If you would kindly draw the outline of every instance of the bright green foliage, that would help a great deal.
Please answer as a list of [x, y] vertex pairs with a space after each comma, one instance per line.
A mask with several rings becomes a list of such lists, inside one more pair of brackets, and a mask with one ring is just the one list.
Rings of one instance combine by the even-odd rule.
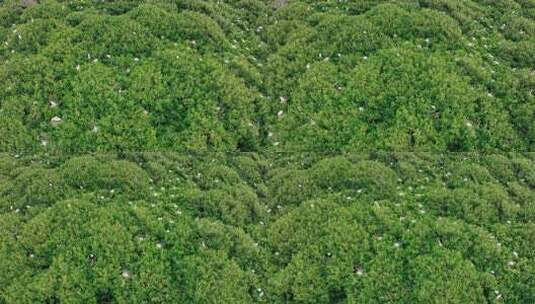
[[[203, 5], [186, 1], [151, 1], [145, 4], [136, 1], [90, 2], [79, 1], [75, 2], [49, 1], [23, 8], [13, 0], [0, 5], [1, 14], [13, 17], [12, 23], [3, 23], [0, 33], [2, 44], [0, 51], [0, 80], [2, 84], [0, 114], [3, 118], [0, 127], [1, 151], [58, 151], [62, 152], [166, 150], [179, 151], [192, 150], [258, 150], [260, 134], [255, 104], [260, 95], [257, 88], [250, 86], [258, 73], [252, 65], [247, 63], [249, 57], [259, 54], [260, 39], [255, 36], [245, 39], [246, 34], [258, 21], [250, 16], [244, 18], [240, 3], [220, 5], [205, 0]], [[257, 14], [267, 13], [267, 6], [256, 3]]]
[[0, 303], [535, 303], [535, 155], [527, 151], [535, 151], [535, 1], [529, 0], [99, 0], [0, 0]]
[[[268, 58], [269, 73], [266, 78], [273, 93], [284, 97], [284, 103], [275, 105], [272, 112], [282, 114], [272, 120], [273, 142], [277, 142], [277, 149], [299, 151], [347, 150], [351, 151], [375, 148], [399, 151], [455, 151], [533, 149], [532, 122], [524, 122], [522, 116], [533, 114], [532, 88], [520, 88], [516, 83], [524, 81], [525, 68], [533, 66], [528, 59], [533, 39], [533, 19], [514, 17], [516, 6], [493, 9], [492, 13], [503, 14], [499, 18], [486, 11], [478, 14], [478, 10], [490, 10], [488, 6], [470, 1], [454, 7], [454, 1], [383, 1], [336, 4], [326, 1], [308, 1], [310, 5], [292, 4], [275, 14], [284, 21], [272, 25], [270, 32], [279, 46]], [[480, 22], [487, 13], [492, 19], [486, 25], [472, 29], [464, 28]], [[305, 16], [294, 14], [294, 10], [310, 12]], [[280, 31], [292, 31], [282, 38]], [[529, 74], [527, 82], [532, 82], [533, 73]], [[469, 13], [464, 11], [471, 6], [475, 7]], [[464, 13], [474, 15], [460, 17]]]
[[296, 154], [209, 154], [197, 156], [171, 153], [134, 153], [117, 155], [25, 157], [4, 155], [0, 158], [0, 228], [0, 303], [71, 302], [89, 303], [174, 302], [201, 303], [497, 303], [530, 303], [534, 301], [535, 192], [533, 186], [534, 154], [506, 154], [499, 155], [384, 153], [332, 155], [312, 153]]
[[289, 1], [276, 9], [267, 0], [226, 1], [155, 0], [147, 1], [42, 1], [38, 4], [21, 5], [29, 0], [9, 0], [0, 5], [0, 80], [2, 84], [0, 112], [0, 150], [7, 152], [69, 152], [79, 153], [99, 151], [257, 151], [268, 149], [279, 151], [366, 151], [371, 148], [401, 151], [529, 151], [534, 149], [535, 135], [532, 118], [535, 114], [533, 63], [535, 45], [533, 4], [529, 1], [452, 1], [448, 0]]

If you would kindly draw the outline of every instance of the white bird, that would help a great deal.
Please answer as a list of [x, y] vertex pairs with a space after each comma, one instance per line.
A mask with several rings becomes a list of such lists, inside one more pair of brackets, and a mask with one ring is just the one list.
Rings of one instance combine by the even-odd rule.
[[55, 126], [59, 125], [62, 121], [62, 119], [60, 117], [56, 116], [54, 116], [50, 121], [53, 126]]
[[121, 274], [123, 278], [128, 279], [131, 277], [131, 273], [127, 270], [123, 270]]

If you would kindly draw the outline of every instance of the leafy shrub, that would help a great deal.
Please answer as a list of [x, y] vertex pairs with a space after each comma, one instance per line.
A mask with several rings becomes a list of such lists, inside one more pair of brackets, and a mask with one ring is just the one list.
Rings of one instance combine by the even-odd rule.
[[535, 8], [532, 0], [417, 0], [315, 1], [205, 0], [89, 1], [81, 0], [0, 0], [0, 140], [0, 192], [0, 303], [429, 303], [534, 303], [535, 282], [535, 154], [525, 152], [535, 149], [533, 49]]
[[66, 301], [103, 302], [293, 302], [326, 303], [339, 301], [384, 303], [440, 301], [445, 298], [451, 301], [490, 302], [500, 299], [521, 303], [531, 301], [533, 248], [532, 221], [535, 217], [529, 174], [535, 160], [528, 154], [483, 155], [479, 154], [392, 153], [379, 152], [370, 154], [264, 153], [245, 155], [224, 154], [188, 155], [168, 153], [128, 153], [75, 156], [65, 155], [2, 155], [0, 163], [0, 226], [3, 232], [0, 236], [0, 300], [6, 302]]

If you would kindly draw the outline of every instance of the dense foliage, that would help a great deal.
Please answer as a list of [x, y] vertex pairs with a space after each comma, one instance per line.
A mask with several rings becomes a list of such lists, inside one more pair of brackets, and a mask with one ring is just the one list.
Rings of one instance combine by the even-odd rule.
[[0, 2], [0, 303], [535, 303], [535, 153], [535, 79], [535, 0], [4, 0]]
[[249, 0], [216, 1], [184, 0], [118, 1], [32, 1], [8, 0], [0, 5], [0, 99], [0, 150], [6, 152], [169, 151], [258, 151], [266, 149], [281, 151], [366, 151], [371, 148], [401, 151], [532, 151], [535, 147], [535, 98], [532, 93], [535, 86], [535, 3], [530, 0], [485, 1], [416, 0], [406, 1], [290, 1], [275, 10], [269, 1]]
[[0, 303], [247, 303], [254, 302], [277, 303], [534, 303], [535, 297], [535, 155], [420, 154], [392, 153], [335, 155], [306, 154], [217, 154], [199, 155], [139, 154], [123, 155], [92, 155], [49, 158], [1, 156], [0, 161]]

